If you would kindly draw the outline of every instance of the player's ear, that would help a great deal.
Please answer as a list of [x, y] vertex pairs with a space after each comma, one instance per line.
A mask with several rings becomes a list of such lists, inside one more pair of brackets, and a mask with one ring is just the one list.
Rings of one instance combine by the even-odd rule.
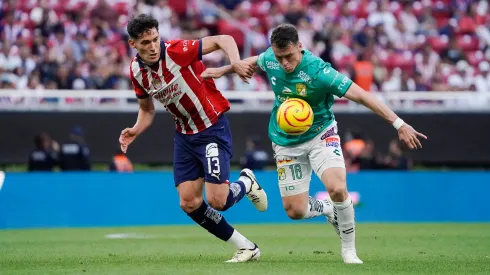
[[300, 42], [298, 42], [298, 46], [301, 51], [303, 48], [302, 43]]
[[130, 39], [129, 38], [128, 43], [131, 48], [135, 48], [135, 41], [132, 39]]

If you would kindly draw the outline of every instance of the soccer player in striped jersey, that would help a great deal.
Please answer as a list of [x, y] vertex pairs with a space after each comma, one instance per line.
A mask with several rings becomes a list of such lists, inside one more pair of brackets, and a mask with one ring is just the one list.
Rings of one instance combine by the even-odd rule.
[[[179, 40], [161, 41], [158, 29], [158, 21], [149, 15], [142, 14], [131, 19], [127, 27], [130, 46], [139, 52], [130, 64], [130, 75], [139, 104], [139, 111], [136, 123], [133, 127], [124, 129], [120, 136], [121, 149], [125, 153], [130, 144], [151, 125], [155, 113], [153, 100], [159, 101], [173, 117], [176, 125], [174, 151], [174, 180], [180, 199], [180, 206], [192, 220], [220, 239], [236, 246], [237, 252], [229, 262], [243, 262], [259, 259], [260, 251], [256, 244], [250, 241], [231, 226], [217, 210], [224, 211], [236, 204], [246, 195], [259, 211], [266, 211], [268, 203], [266, 194], [250, 169], [243, 169], [238, 180], [232, 183], [228, 182], [230, 173], [230, 161], [232, 154], [232, 139], [229, 125], [225, 114], [230, 108], [230, 104], [217, 89], [212, 79], [203, 79], [200, 74], [206, 69], [201, 60], [201, 56], [220, 49], [227, 54], [234, 72], [245, 80], [253, 74], [254, 67], [241, 62], [237, 45], [232, 37], [223, 35], [207, 37], [199, 40]], [[202, 192], [205, 185], [207, 203], [203, 200]]]

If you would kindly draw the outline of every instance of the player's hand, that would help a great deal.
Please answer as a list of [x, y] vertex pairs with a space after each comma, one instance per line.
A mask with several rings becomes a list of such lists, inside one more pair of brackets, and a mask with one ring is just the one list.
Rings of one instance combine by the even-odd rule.
[[239, 61], [235, 62], [234, 61], [231, 65], [234, 72], [239, 75], [239, 76], [244, 82], [248, 83], [248, 79], [250, 79], [253, 75], [255, 71], [255, 67], [254, 65], [242, 60]]
[[221, 77], [224, 75], [224, 71], [219, 68], [207, 68], [201, 75], [202, 78], [204, 79], [208, 79], [212, 78], [216, 79]]
[[428, 137], [423, 134], [416, 131], [413, 127], [406, 123], [404, 123], [398, 130], [399, 139], [403, 142], [411, 149], [417, 149], [422, 148], [422, 145], [418, 138], [428, 139], [426, 138]]
[[126, 154], [128, 146], [132, 143], [137, 136], [137, 133], [135, 129], [133, 128], [125, 128], [121, 133], [119, 140], [122, 152]]

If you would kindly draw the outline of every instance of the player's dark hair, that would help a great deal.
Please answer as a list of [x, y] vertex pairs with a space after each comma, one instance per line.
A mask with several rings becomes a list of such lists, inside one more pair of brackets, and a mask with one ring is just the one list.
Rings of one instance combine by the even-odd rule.
[[271, 35], [271, 44], [278, 48], [283, 49], [287, 48], [291, 44], [292, 44], [296, 45], [299, 41], [298, 33], [296, 28], [294, 25], [290, 24], [280, 24], [280, 25], [276, 27], [273, 31]]
[[151, 16], [146, 14], [141, 14], [139, 15], [131, 18], [127, 26], [127, 31], [129, 35], [132, 39], [136, 39], [140, 38], [143, 34], [153, 28], [159, 29], [158, 28], [159, 24], [157, 20]]

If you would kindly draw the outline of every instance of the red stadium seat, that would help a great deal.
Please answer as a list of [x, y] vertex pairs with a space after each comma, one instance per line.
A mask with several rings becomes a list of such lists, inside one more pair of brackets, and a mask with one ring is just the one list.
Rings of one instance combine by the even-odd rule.
[[469, 64], [473, 66], [477, 66], [479, 63], [485, 59], [484, 55], [482, 51], [476, 51], [474, 52], [468, 52], [467, 55], [467, 59]]
[[187, 9], [187, 2], [189, 1], [177, 0], [168, 0], [168, 3], [171, 8], [178, 14], [180, 15], [184, 15], [186, 13]]
[[245, 41], [245, 37], [241, 30], [240, 30], [229, 24], [224, 20], [220, 20], [218, 23], [218, 32], [221, 34], [231, 35], [235, 40], [239, 48], [243, 48], [244, 43]]
[[447, 36], [432, 36], [427, 38], [430, 45], [435, 51], [440, 52], [446, 49], [447, 49], [449, 40]]
[[457, 42], [459, 47], [461, 47], [461, 49], [467, 52], [471, 51], [475, 51], [479, 49], [479, 41], [477, 37], [475, 36], [466, 35], [462, 35], [457, 37]]
[[353, 65], [356, 60], [357, 59], [355, 54], [349, 54], [351, 55], [346, 55], [339, 57], [333, 57], [336, 69], [339, 70], [348, 68]]

